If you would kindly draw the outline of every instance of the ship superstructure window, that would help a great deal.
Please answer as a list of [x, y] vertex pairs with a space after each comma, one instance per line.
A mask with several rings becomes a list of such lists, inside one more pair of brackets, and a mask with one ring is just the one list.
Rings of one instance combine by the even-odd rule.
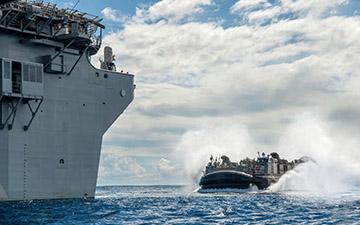
[[2, 66], [2, 71], [0, 68], [2, 82], [0, 81], [0, 88], [2, 93], [12, 94], [13, 93], [29, 96], [43, 96], [43, 65], [38, 63], [30, 62], [25, 62], [23, 61], [4, 58], [0, 59], [0, 66]]
[[41, 83], [42, 83], [42, 79], [43, 73], [42, 75], [43, 71], [42, 66], [35, 66], [36, 70], [36, 82]]
[[41, 65], [37, 65], [25, 63], [23, 63], [23, 80], [29, 82], [33, 82], [42, 83], [42, 75], [43, 77], [42, 67]]
[[60, 165], [66, 164], [65, 163], [64, 159], [60, 159], [59, 162]]
[[30, 77], [29, 81], [31, 82], [35, 82], [36, 75], [36, 71], [34, 66], [29, 66], [29, 73]]
[[29, 73], [29, 65], [25, 64], [23, 66], [23, 80], [25, 81], [29, 81], [29, 76], [30, 78]]
[[22, 64], [19, 62], [13, 61], [12, 64], [12, 77], [11, 75], [12, 81], [12, 89], [13, 93], [21, 93], [22, 87]]
[[6, 93], [10, 94], [13, 93], [12, 88], [11, 74], [12, 72], [11, 64], [11, 60], [7, 59], [0, 59], [0, 74], [1, 72], [0, 79], [0, 89], [1, 93]]
[[10, 79], [11, 69], [11, 65], [9, 61], [4, 61], [4, 79]]

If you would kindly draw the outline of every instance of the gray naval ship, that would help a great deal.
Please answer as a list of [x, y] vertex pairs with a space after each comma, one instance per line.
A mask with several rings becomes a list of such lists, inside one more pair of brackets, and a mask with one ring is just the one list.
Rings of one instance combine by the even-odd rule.
[[278, 153], [274, 152], [268, 155], [264, 153], [260, 154], [257, 159], [251, 159], [247, 158], [242, 160], [239, 162], [231, 162], [229, 158], [224, 155], [220, 157], [220, 160], [211, 156], [210, 161], [207, 165], [200, 181], [200, 186], [202, 190], [211, 189], [225, 189], [229, 188], [234, 189], [248, 189], [255, 186], [259, 189], [265, 189], [273, 183], [277, 182], [283, 174], [290, 170], [291, 170], [301, 163], [307, 162], [311, 160], [309, 157], [303, 157], [297, 160], [289, 161], [285, 159], [281, 159]]
[[134, 75], [116, 71], [111, 48], [105, 47], [105, 56], [101, 63], [101, 69], [95, 68], [90, 62], [90, 57], [100, 51], [102, 32], [105, 27], [98, 17], [72, 9], [63, 9], [54, 4], [42, 1], [10, 0], [0, 0], [0, 201], [94, 197], [97, 179], [99, 160], [103, 135], [134, 99]]

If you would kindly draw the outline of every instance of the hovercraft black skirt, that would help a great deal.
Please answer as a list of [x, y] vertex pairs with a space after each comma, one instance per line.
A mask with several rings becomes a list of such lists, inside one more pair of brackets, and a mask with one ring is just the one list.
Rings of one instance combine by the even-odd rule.
[[243, 189], [247, 189], [254, 185], [256, 185], [258, 189], [266, 189], [270, 184], [269, 179], [253, 176], [242, 172], [236, 171], [230, 171], [224, 170], [222, 171], [217, 171], [206, 175], [202, 177], [200, 181], [200, 185], [202, 189], [223, 189], [228, 188]]

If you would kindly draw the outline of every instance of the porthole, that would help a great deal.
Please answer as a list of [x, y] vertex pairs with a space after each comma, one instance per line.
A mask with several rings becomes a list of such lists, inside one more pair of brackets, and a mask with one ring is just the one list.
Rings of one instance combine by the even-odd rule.
[[108, 74], [104, 74], [104, 78], [107, 79], [108, 78]]
[[59, 162], [60, 165], [64, 165], [65, 164], [65, 160], [64, 159], [60, 159]]
[[126, 92], [123, 88], [120, 92], [120, 96], [123, 97], [127, 96], [126, 95]]

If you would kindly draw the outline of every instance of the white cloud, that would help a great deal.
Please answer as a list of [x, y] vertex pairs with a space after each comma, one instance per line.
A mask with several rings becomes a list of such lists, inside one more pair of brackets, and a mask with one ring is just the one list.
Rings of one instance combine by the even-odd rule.
[[234, 4], [230, 9], [231, 13], [236, 13], [241, 12], [241, 11], [250, 9], [258, 7], [268, 6], [269, 4], [267, 0], [240, 0]]
[[248, 14], [248, 19], [249, 17], [250, 22], [261, 21], [262, 21], [270, 19], [275, 18], [283, 12], [281, 7], [275, 6], [277, 7], [274, 7], [262, 10], [255, 11]]
[[[301, 1], [285, 0], [281, 0], [277, 3], [270, 4], [269, 0], [240, 0], [233, 5], [230, 9], [230, 12], [234, 14], [238, 14], [243, 17], [248, 19], [250, 23], [263, 23], [271, 21], [275, 22], [280, 19], [280, 15], [289, 15], [300, 17], [310, 16], [311, 17], [319, 17], [324, 16], [324, 13], [329, 14], [333, 13], [337, 6], [346, 4], [349, 1], [345, 0], [313, 0]], [[287, 18], [286, 16], [282, 18]]]
[[[214, 24], [208, 23], [191, 23], [180, 25], [175, 25], [163, 23], [147, 25], [143, 24], [134, 24], [127, 26], [124, 30], [106, 37], [104, 41], [108, 44], [116, 46], [114, 50], [120, 60], [119, 64], [126, 65], [126, 69], [138, 74], [146, 74], [146, 76], [137, 76], [138, 81], [142, 81], [160, 83], [164, 82], [176, 84], [175, 86], [166, 88], [166, 84], [161, 87], [162, 91], [169, 92], [168, 96], [175, 92], [199, 96], [200, 89], [187, 88], [187, 86], [201, 85], [207, 88], [211, 84], [231, 85], [225, 80], [232, 79], [237, 79], [240, 75], [243, 82], [238, 83], [237, 91], [248, 93], [249, 89], [259, 88], [262, 84], [266, 89], [278, 84], [284, 85], [287, 79], [293, 79], [295, 74], [302, 69], [300, 65], [310, 66], [313, 60], [324, 59], [317, 65], [311, 65], [318, 68], [325, 64], [338, 72], [334, 64], [329, 62], [325, 57], [336, 57], [338, 66], [342, 63], [350, 71], [354, 70], [347, 59], [343, 58], [346, 54], [355, 55], [354, 49], [360, 47], [354, 40], [358, 31], [357, 24], [360, 22], [358, 18], [331, 17], [323, 20], [302, 19], [277, 23], [271, 26], [261, 27], [254, 27], [244, 26], [225, 29]], [[333, 75], [328, 71], [315, 71], [324, 75], [318, 78], [324, 79]], [[173, 99], [173, 104], [182, 101], [186, 103], [193, 100]], [[341, 47], [351, 45], [352, 49]], [[285, 60], [290, 60], [285, 64], [280, 63]], [[150, 100], [145, 102], [154, 105]], [[262, 66], [270, 63], [275, 65]], [[155, 91], [151, 96], [157, 96]], [[185, 87], [176, 86], [180, 84]], [[336, 52], [336, 56], [331, 56]], [[165, 97], [159, 93], [160, 97]]]
[[163, 158], [161, 158], [158, 163], [158, 168], [161, 174], [163, 174], [165, 176], [173, 176], [178, 175], [181, 170], [179, 170], [173, 162], [167, 159]]
[[126, 16], [122, 15], [122, 13], [120, 11], [113, 9], [110, 7], [105, 7], [101, 12], [101, 13], [105, 19], [115, 22], [122, 22], [126, 20]]
[[[354, 85], [359, 75], [356, 57], [360, 47], [356, 40], [359, 34], [359, 18], [330, 17], [323, 19], [315, 19], [307, 18], [289, 21], [283, 21], [266, 27], [248, 26], [231, 27], [226, 29], [210, 23], [188, 23], [180, 25], [164, 23], [150, 24], [128, 24], [123, 31], [106, 36], [105, 43], [114, 46], [114, 50], [120, 65], [126, 65], [126, 69], [135, 73], [138, 83], [137, 96], [132, 109], [151, 116], [163, 116], [165, 121], [166, 115], [198, 116], [227, 114], [231, 112], [267, 110], [301, 104], [308, 105], [309, 96], [317, 95], [322, 89], [331, 101], [332, 97], [331, 90], [344, 91]], [[343, 81], [336, 83], [336, 78]]]
[[[282, 0], [279, 6], [267, 6], [265, 10], [248, 12], [245, 16], [252, 19], [249, 23], [226, 28], [210, 22], [175, 22], [187, 15], [182, 10], [174, 12], [164, 6], [151, 10], [152, 5], [138, 17], [134, 17], [131, 22], [125, 24], [124, 29], [105, 37], [104, 44], [113, 46], [119, 68], [136, 74], [137, 87], [135, 100], [127, 111], [114, 126], [105, 140], [110, 141], [135, 137], [148, 141], [152, 140], [155, 146], [147, 147], [141, 146], [141, 155], [146, 148], [160, 159], [167, 157], [179, 142], [184, 132], [214, 121], [226, 121], [226, 123], [240, 123], [248, 126], [249, 133], [259, 145], [270, 147], [281, 133], [293, 114], [315, 108], [326, 113], [333, 121], [359, 130], [360, 101], [360, 69], [358, 65], [360, 26], [360, 17], [352, 16], [347, 17], [335, 16], [325, 13], [345, 2], [340, 0], [320, 1], [292, 1]], [[256, 21], [273, 18], [284, 12], [295, 12], [301, 16], [291, 19], [275, 20], [265, 26], [259, 26]], [[171, 20], [143, 23], [142, 15], [151, 15], [155, 18], [166, 17]], [[164, 1], [156, 4], [172, 3], [181, 8], [179, 1]], [[166, 168], [166, 161], [161, 160], [162, 168]], [[197, 13], [193, 6], [189, 12]]]
[[152, 20], [152, 21], [165, 18], [170, 21], [175, 22], [180, 20], [186, 17], [202, 12], [202, 7], [207, 6], [213, 4], [213, 0], [180, 0], [182, 1], [176, 0], [161, 0], [153, 5], [146, 9], [139, 9], [138, 7], [137, 14], [137, 19], [141, 18], [145, 20]]
[[281, 0], [282, 7], [292, 12], [302, 12], [309, 13], [314, 16], [318, 16], [322, 14], [324, 11], [333, 9], [339, 6], [340, 5], [345, 4], [349, 1], [347, 0], [311, 0], [301, 1], [285, 0]]
[[148, 148], [142, 152], [135, 149], [127, 150], [117, 146], [104, 145], [101, 156], [98, 179], [98, 185], [139, 184], [169, 184], [170, 181], [173, 184], [184, 184], [183, 174], [183, 170], [181, 169], [170, 160], [159, 156], [161, 158], [156, 159], [155, 155], [150, 152]]
[[120, 180], [116, 181], [114, 180], [111, 182], [116, 182], [121, 183], [125, 181], [122, 179], [137, 178], [142, 178], [147, 177], [152, 175], [133, 158], [128, 156], [123, 156], [122, 153], [116, 149], [106, 149], [102, 151], [99, 170], [99, 183], [108, 183], [109, 179], [113, 179], [115, 178]]

